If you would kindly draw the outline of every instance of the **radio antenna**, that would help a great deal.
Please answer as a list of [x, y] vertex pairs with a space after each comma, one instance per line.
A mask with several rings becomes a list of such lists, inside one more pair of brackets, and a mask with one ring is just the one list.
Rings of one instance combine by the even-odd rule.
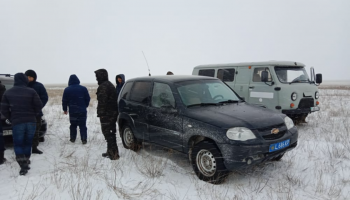
[[142, 52], [147, 65], [149, 73], [149, 76], [151, 76], [150, 72], [150, 68], [149, 67], [148, 62], [145, 55], [143, 51]]

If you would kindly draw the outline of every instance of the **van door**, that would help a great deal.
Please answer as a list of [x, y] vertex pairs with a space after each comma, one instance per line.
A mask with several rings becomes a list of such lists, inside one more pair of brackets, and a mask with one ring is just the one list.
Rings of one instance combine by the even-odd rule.
[[251, 72], [252, 70], [248, 68], [248, 66], [244, 67], [237, 67], [236, 78], [236, 80], [234, 86], [234, 90], [239, 96], [244, 97], [247, 102], [248, 102], [249, 98], [249, 92], [248, 87], [249, 89], [249, 84], [251, 77]]
[[[253, 70], [251, 70], [251, 77], [249, 87], [249, 100], [248, 102], [252, 104], [257, 104], [266, 106], [266, 107], [274, 110], [277, 105], [277, 98], [275, 95], [274, 85], [272, 85], [273, 79], [269, 69], [269, 67], [265, 67], [259, 66], [253, 67], [252, 65]], [[263, 82], [261, 81], [261, 77], [262, 71], [267, 71], [268, 73], [268, 82]]]

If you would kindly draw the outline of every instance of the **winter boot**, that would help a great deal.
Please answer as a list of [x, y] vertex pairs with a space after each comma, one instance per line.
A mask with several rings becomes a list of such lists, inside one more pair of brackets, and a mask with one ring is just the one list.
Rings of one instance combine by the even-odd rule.
[[109, 156], [108, 153], [108, 152], [110, 148], [110, 144], [105, 134], [104, 135], [105, 139], [107, 143], [107, 149], [105, 153], [102, 153], [102, 157], [106, 157], [105, 158]]
[[118, 160], [120, 158], [119, 154], [118, 149], [112, 149], [108, 151], [108, 156], [110, 159], [111, 160]]
[[4, 158], [4, 151], [1, 151], [0, 154], [0, 165], [4, 163], [5, 161], [6, 163], [6, 158]]
[[20, 155], [16, 156], [16, 159], [18, 163], [19, 164], [21, 169], [19, 173], [20, 175], [24, 175], [27, 174], [29, 166], [28, 165], [26, 157], [23, 155]]
[[70, 142], [75, 143], [75, 140], [71, 139], [70, 138]]
[[32, 153], [35, 154], [41, 154], [44, 152], [40, 151], [37, 147], [32, 147]]
[[87, 140], [82, 140], [82, 144], [84, 145], [87, 144]]

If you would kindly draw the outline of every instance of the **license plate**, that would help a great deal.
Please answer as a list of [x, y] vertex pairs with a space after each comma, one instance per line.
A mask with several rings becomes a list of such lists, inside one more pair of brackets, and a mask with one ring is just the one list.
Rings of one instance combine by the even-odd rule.
[[272, 152], [277, 151], [284, 148], [288, 147], [290, 144], [290, 139], [277, 143], [273, 144], [271, 144], [269, 148], [269, 152]]
[[319, 107], [311, 107], [311, 112], [318, 111], [320, 110]]
[[3, 134], [4, 136], [8, 135], [12, 135], [12, 130], [3, 130]]

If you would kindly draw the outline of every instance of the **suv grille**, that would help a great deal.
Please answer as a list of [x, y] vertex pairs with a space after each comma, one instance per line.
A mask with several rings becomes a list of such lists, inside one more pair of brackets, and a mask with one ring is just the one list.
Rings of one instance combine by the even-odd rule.
[[272, 134], [261, 136], [266, 140], [273, 140], [278, 139], [282, 137], [283, 137], [286, 132], [284, 129], [283, 131], [281, 131], [277, 134]]
[[298, 108], [309, 108], [314, 107], [314, 99], [312, 98], [302, 98], [300, 101], [299, 106], [298, 104]]
[[[279, 124], [262, 128], [258, 129], [258, 130], [263, 138], [266, 140], [273, 140], [278, 139], [284, 136], [287, 130], [284, 123], [280, 123], [282, 124]], [[280, 132], [276, 134], [271, 134], [271, 130], [273, 129], [275, 128], [279, 129]]]

